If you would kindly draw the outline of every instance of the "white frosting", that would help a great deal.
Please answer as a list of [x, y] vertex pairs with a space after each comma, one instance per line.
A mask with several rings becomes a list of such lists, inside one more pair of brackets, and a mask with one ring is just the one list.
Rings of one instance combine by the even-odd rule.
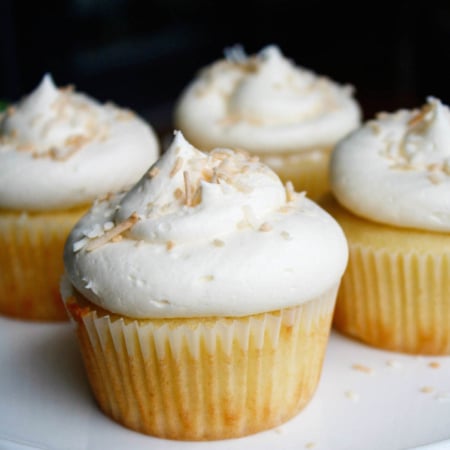
[[[275, 174], [266, 166], [244, 154], [218, 148], [208, 154], [202, 153], [185, 141], [181, 133], [177, 133], [172, 145], [134, 188], [109, 200], [97, 203], [72, 231], [65, 248], [65, 264], [69, 277], [76, 288], [95, 303], [110, 311], [135, 318], [162, 317], [239, 316], [280, 309], [311, 300], [337, 285], [347, 263], [347, 245], [342, 230], [328, 214], [311, 201], [286, 189]], [[127, 228], [120, 240], [110, 239], [119, 228]], [[135, 217], [136, 224], [126, 226], [129, 216]]]
[[283, 56], [277, 46], [268, 46], [256, 55], [247, 57], [241, 50], [235, 48], [228, 52], [227, 58], [213, 64], [202, 71], [199, 75], [183, 92], [176, 107], [175, 120], [177, 125], [187, 137], [199, 142], [208, 150], [217, 146], [240, 148], [259, 153], [268, 152], [293, 152], [314, 147], [332, 146], [335, 142], [360, 124], [360, 111], [349, 87], [342, 87], [328, 79], [295, 65]]
[[450, 110], [437, 99], [429, 98], [427, 104], [420, 110], [401, 110], [393, 114], [380, 114], [376, 120], [369, 122], [340, 142], [333, 153], [331, 163], [331, 179], [332, 191], [341, 204], [356, 214], [374, 221], [397, 226], [439, 231], [450, 231]]
[[97, 196], [116, 191], [135, 183], [150, 164], [156, 160], [158, 153], [157, 139], [151, 127], [131, 112], [108, 104], [102, 105], [87, 96], [68, 89], [57, 89], [50, 76], [46, 75], [34, 91], [0, 117], [0, 208], [20, 210], [43, 210], [67, 208], [90, 202]]

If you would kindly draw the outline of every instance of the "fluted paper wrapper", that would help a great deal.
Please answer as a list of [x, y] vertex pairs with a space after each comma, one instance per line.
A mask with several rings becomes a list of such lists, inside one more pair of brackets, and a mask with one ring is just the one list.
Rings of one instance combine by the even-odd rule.
[[334, 322], [336, 328], [375, 346], [390, 350], [418, 354], [441, 355], [450, 354], [450, 254], [441, 255], [417, 254], [413, 252], [406, 254], [397, 254], [384, 250], [375, 251], [369, 248], [362, 248], [350, 245], [350, 262], [346, 273], [342, 281], [341, 290], [338, 297]]
[[103, 411], [119, 423], [140, 432], [164, 438], [184, 440], [211, 440], [243, 436], [279, 425], [298, 413], [310, 400], [318, 383], [329, 333], [336, 292], [335, 288], [321, 297], [294, 308], [239, 318], [131, 320], [108, 314], [89, 303], [77, 293], [66, 300], [69, 313], [75, 322], [86, 369], [94, 395]]
[[59, 291], [59, 282], [64, 271], [63, 262], [63, 247], [69, 232], [86, 210], [49, 213], [21, 213], [0, 211], [0, 314], [28, 320], [59, 321], [68, 319]]
[[370, 222], [351, 215], [336, 204], [329, 201], [325, 206], [342, 226], [349, 242], [350, 255], [348, 267], [343, 277], [335, 309], [334, 326], [340, 331], [379, 348], [408, 353], [430, 355], [450, 355], [450, 235], [445, 233], [437, 233], [391, 227]]

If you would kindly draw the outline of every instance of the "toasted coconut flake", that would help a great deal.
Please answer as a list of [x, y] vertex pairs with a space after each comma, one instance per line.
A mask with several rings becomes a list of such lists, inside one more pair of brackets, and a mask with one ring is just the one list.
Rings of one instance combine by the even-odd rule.
[[139, 220], [139, 216], [134, 212], [125, 220], [101, 236], [92, 240], [88, 243], [86, 247], [86, 251], [90, 252], [102, 246], [110, 241], [116, 242], [114, 239], [121, 234], [129, 229], [136, 224]]
[[263, 222], [259, 228], [259, 231], [264, 232], [268, 232], [272, 230], [273, 229], [271, 225], [269, 223], [265, 222], [264, 223]]
[[181, 168], [183, 163], [183, 159], [181, 157], [177, 157], [175, 161], [174, 165], [171, 170], [169, 174], [169, 175], [171, 178], [175, 176]]
[[279, 208], [278, 211], [283, 214], [286, 214], [292, 211], [294, 209], [290, 206], [283, 206]]
[[292, 236], [286, 231], [281, 231], [281, 233], [280, 234], [283, 239], [288, 240], [292, 240]]
[[74, 92], [75, 88], [74, 84], [69, 84], [65, 86], [64, 86], [59, 89], [62, 93], [68, 94]]
[[379, 135], [381, 131], [381, 127], [379, 125], [376, 121], [370, 121], [369, 120], [368, 125], [371, 130], [375, 135]]
[[202, 190], [201, 186], [198, 186], [193, 196], [191, 206], [194, 207], [201, 203], [202, 197]]
[[89, 142], [89, 138], [83, 135], [73, 135], [71, 136], [70, 136], [65, 140], [64, 145], [78, 149], [85, 145]]
[[175, 189], [174, 194], [173, 192], [174, 197], [178, 200], [182, 199], [184, 195], [182, 190], [180, 188], [176, 188], [178, 189]]
[[160, 171], [159, 167], [155, 166], [151, 166], [153, 167], [148, 171], [148, 176], [149, 178], [153, 178], [157, 176], [160, 172]]
[[427, 170], [432, 171], [439, 171], [443, 170], [444, 166], [443, 163], [432, 163], [427, 165]]
[[25, 143], [27, 144], [22, 144], [17, 146], [16, 149], [19, 152], [32, 152], [36, 151], [36, 147], [33, 144], [29, 143]]
[[214, 280], [214, 276], [212, 275], [208, 275], [201, 277], [201, 280], [206, 282], [210, 282]]
[[239, 230], [241, 230], [249, 227], [247, 220], [241, 220], [236, 224], [236, 228]]
[[213, 245], [217, 247], [223, 247], [225, 245], [224, 241], [223, 241], [219, 239], [214, 239], [212, 242]]
[[422, 121], [430, 110], [431, 110], [432, 106], [428, 104], [427, 103], [422, 109], [412, 116], [408, 122], [409, 127], [413, 127]]
[[212, 169], [208, 167], [206, 167], [202, 169], [201, 173], [202, 177], [205, 181], [209, 182], [212, 180], [213, 176], [214, 173]]
[[108, 201], [112, 199], [114, 195], [114, 193], [110, 192], [107, 193], [99, 197], [98, 197], [97, 201], [99, 202]]
[[247, 159], [250, 159], [251, 157], [250, 153], [246, 150], [239, 148], [234, 148], [235, 152], [243, 156]]
[[111, 242], [115, 243], [119, 242], [123, 239], [122, 235], [119, 234], [119, 235], [114, 236], [111, 240]]
[[175, 243], [173, 241], [169, 240], [166, 243], [166, 250], [169, 251], [173, 249], [175, 245]]
[[191, 206], [192, 202], [192, 195], [191, 190], [190, 177], [189, 172], [185, 171], [183, 173], [184, 180], [185, 194], [185, 203], [187, 206]]
[[234, 116], [227, 116], [229, 117], [225, 117], [217, 121], [217, 124], [224, 127], [231, 126], [239, 122], [239, 118]]
[[353, 364], [352, 367], [352, 369], [360, 372], [369, 374], [373, 373], [373, 370], [370, 368], [364, 365], [360, 364]]
[[351, 390], [347, 391], [345, 393], [345, 397], [354, 402], [358, 402], [360, 398], [358, 394]]
[[439, 173], [434, 172], [430, 172], [427, 177], [430, 182], [435, 185], [441, 184], [443, 180]]
[[120, 109], [115, 116], [116, 120], [121, 121], [125, 121], [133, 119], [135, 115], [134, 114], [131, 110], [127, 109]]
[[285, 184], [286, 198], [286, 200], [288, 203], [294, 200], [295, 192], [293, 185], [291, 181], [287, 181]]
[[434, 392], [434, 388], [430, 386], [425, 386], [420, 389], [420, 392], [425, 393], [430, 393]]

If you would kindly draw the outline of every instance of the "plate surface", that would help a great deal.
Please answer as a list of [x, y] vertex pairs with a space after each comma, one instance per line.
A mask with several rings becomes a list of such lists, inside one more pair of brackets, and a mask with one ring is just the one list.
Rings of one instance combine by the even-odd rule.
[[417, 357], [382, 351], [371, 348], [332, 332], [318, 389], [311, 403], [296, 417], [281, 427], [241, 439], [210, 442], [181, 442], [156, 439], [129, 430], [115, 423], [100, 412], [92, 398], [85, 377], [73, 328], [70, 324], [46, 324], [30, 323], [0, 318], [0, 449], [22, 450], [32, 448], [51, 450], [121, 450], [125, 449], [180, 450], [242, 450], [246, 449], [271, 450], [275, 449], [292, 450], [306, 449], [323, 450], [390, 450], [419, 448], [434, 449], [450, 449], [450, 357]]

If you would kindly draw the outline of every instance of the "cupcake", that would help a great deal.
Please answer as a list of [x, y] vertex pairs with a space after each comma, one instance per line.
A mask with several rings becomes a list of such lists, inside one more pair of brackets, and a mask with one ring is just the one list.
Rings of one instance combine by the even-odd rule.
[[336, 329], [378, 348], [417, 354], [444, 355], [450, 352], [450, 109], [433, 97], [419, 110], [401, 110], [392, 114], [382, 113], [340, 142], [333, 153], [331, 160], [331, 185], [335, 200], [329, 200], [325, 206], [343, 227], [349, 242], [350, 258], [338, 297], [334, 322]]
[[360, 110], [349, 86], [341, 86], [329, 79], [297, 66], [291, 61], [284, 57], [277, 46], [268, 46], [255, 55], [247, 56], [238, 46], [226, 52], [226, 58], [214, 63], [201, 71], [180, 96], [175, 109], [175, 124], [194, 145], [203, 150], [208, 151], [215, 147], [226, 147], [244, 149], [258, 156], [277, 173], [284, 182], [290, 180], [298, 191], [305, 190], [310, 198], [318, 199], [329, 190], [328, 179], [328, 167], [330, 151], [336, 142], [360, 124]]
[[135, 183], [157, 158], [158, 146], [156, 137], [150, 126], [131, 112], [109, 104], [102, 104], [70, 88], [58, 89], [47, 74], [35, 90], [0, 116], [0, 314], [30, 320], [68, 320], [61, 300], [59, 288], [60, 279], [64, 271], [62, 258], [64, 243], [71, 229], [87, 210], [97, 196], [107, 195]]
[[[132, 189], [96, 203], [72, 231], [66, 243], [64, 257], [67, 274], [62, 289], [67, 309], [75, 324], [90, 385], [100, 408], [114, 420], [134, 430], [158, 437], [182, 440], [213, 440], [243, 436], [279, 425], [299, 412], [310, 400], [317, 386], [330, 328], [336, 292], [347, 261], [347, 245], [341, 229], [333, 219], [315, 203], [285, 187], [273, 171], [247, 154], [227, 149], [216, 149], [206, 154], [193, 147], [178, 133], [169, 148]], [[91, 238], [93, 230], [99, 230], [98, 236]]]

